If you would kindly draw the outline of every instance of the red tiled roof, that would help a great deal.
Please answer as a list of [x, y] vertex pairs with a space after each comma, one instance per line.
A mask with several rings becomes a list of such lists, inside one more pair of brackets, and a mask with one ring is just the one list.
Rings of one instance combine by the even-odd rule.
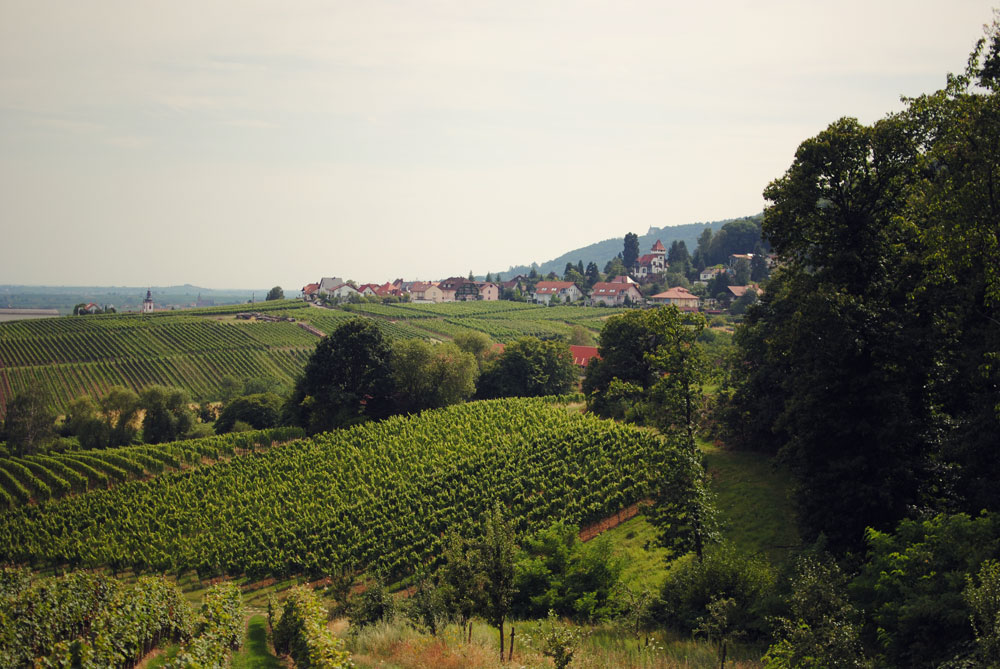
[[634, 284], [603, 282], [594, 284], [591, 295], [594, 296], [613, 296], [621, 293], [630, 292], [630, 288], [634, 288]]
[[609, 279], [607, 283], [617, 283], [634, 284], [636, 283], [632, 278], [627, 275], [620, 275], [610, 279]]
[[759, 294], [761, 291], [758, 285], [754, 284], [743, 286], [727, 286], [728, 290], [736, 297], [741, 297], [748, 291], [746, 290], [752, 289]]
[[639, 257], [637, 261], [637, 265], [647, 265], [651, 264], [651, 263], [654, 258], [659, 258], [660, 256], [653, 254], [646, 254], [640, 257]]
[[652, 248], [653, 251], [656, 251], [665, 252], [665, 248], [660, 240], [658, 239], [655, 243]]
[[666, 291], [653, 296], [651, 299], [697, 299], [697, 297], [684, 288], [679, 286], [677, 287], [671, 288]]
[[302, 292], [306, 294], [311, 294], [317, 292], [319, 288], [319, 283], [310, 283], [303, 287]]
[[536, 294], [553, 294], [557, 293], [561, 290], [567, 289], [575, 284], [573, 282], [559, 281], [544, 281], [536, 283], [535, 290]]
[[574, 364], [585, 368], [592, 358], [600, 358], [597, 347], [593, 346], [587, 346], [571, 345], [570, 349]]

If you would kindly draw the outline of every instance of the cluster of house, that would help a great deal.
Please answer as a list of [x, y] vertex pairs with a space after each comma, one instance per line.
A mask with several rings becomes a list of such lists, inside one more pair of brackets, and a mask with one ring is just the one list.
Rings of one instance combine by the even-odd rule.
[[512, 282], [498, 282], [476, 281], [461, 277], [454, 277], [437, 282], [405, 281], [399, 278], [393, 282], [380, 285], [369, 283], [358, 285], [336, 277], [324, 278], [318, 283], [311, 283], [303, 287], [302, 293], [306, 300], [315, 300], [325, 296], [333, 299], [348, 300], [353, 296], [364, 297], [399, 297], [408, 296], [411, 301], [436, 303], [457, 301], [486, 300], [494, 301], [500, 299], [502, 289]]
[[[441, 281], [429, 282], [397, 280], [380, 285], [370, 283], [358, 285], [338, 277], [324, 278], [318, 283], [311, 283], [303, 287], [302, 294], [305, 299], [315, 301], [325, 296], [329, 299], [348, 300], [353, 296], [364, 297], [408, 297], [411, 301], [436, 303], [457, 301], [498, 300], [506, 290], [517, 291], [533, 302], [548, 305], [554, 302], [565, 304], [586, 300], [592, 305], [617, 306], [642, 304], [644, 300], [637, 282], [628, 275], [616, 276], [607, 281], [595, 283], [587, 295], [575, 283], [568, 281], [542, 280], [532, 285], [525, 276], [520, 275], [506, 282], [479, 281], [462, 277], [452, 277]], [[641, 278], [665, 273], [668, 266], [665, 247], [658, 239], [650, 252], [638, 258], [632, 272]], [[700, 299], [685, 288], [676, 287], [645, 299], [651, 304], [672, 304], [684, 310], [698, 310]], [[750, 259], [750, 255], [734, 255], [730, 260], [730, 267], [710, 268], [701, 273], [700, 280], [707, 282], [720, 272], [730, 272], [740, 258]], [[742, 296], [749, 288], [760, 289], [755, 286], [729, 286], [734, 297]]]

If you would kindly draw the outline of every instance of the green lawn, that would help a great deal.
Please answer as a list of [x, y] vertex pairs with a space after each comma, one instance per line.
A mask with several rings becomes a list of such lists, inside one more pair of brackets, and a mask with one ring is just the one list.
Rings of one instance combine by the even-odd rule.
[[795, 519], [790, 493], [790, 480], [787, 472], [775, 467], [767, 456], [756, 453], [726, 450], [702, 442], [701, 447], [706, 456], [707, 466], [720, 515], [723, 537], [742, 551], [749, 553], [762, 553], [776, 566], [785, 563], [792, 552], [800, 543], [795, 524]]
[[262, 614], [252, 615], [249, 621], [244, 646], [233, 656], [231, 665], [232, 669], [275, 669], [287, 666], [271, 652], [268, 645], [266, 616]]

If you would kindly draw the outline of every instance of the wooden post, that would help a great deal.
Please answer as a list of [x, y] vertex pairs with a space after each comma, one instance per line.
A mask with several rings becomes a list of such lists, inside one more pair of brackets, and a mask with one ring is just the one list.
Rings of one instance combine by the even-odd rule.
[[509, 649], [507, 659], [508, 662], [512, 661], [512, 656], [514, 648], [515, 629], [512, 625], [510, 632], [509, 643]]
[[500, 662], [502, 663], [504, 660], [504, 648], [505, 644], [504, 639], [504, 624], [501, 620], [499, 627], [500, 651]]

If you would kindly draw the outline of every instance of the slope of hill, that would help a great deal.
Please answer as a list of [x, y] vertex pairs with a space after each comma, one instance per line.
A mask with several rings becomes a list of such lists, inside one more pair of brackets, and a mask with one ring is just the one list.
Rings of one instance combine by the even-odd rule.
[[[561, 276], [567, 263], [571, 262], [575, 264], [581, 260], [585, 266], [593, 260], [602, 271], [606, 263], [622, 252], [624, 240], [624, 236], [605, 240], [571, 251], [537, 266], [537, 271], [543, 275], [554, 271]], [[668, 249], [673, 241], [684, 241], [689, 251], [693, 253], [696, 247], [698, 238], [707, 227], [715, 232], [728, 222], [741, 219], [737, 218], [711, 222], [703, 222], [656, 228], [652, 227], [643, 235], [639, 236], [639, 246], [643, 254], [659, 239]], [[506, 279], [520, 274], [529, 274], [532, 265], [512, 266], [502, 274]]]
[[[4, 415], [8, 399], [31, 384], [45, 388], [60, 412], [79, 395], [103, 396], [111, 386], [120, 385], [137, 391], [154, 384], [183, 387], [195, 401], [220, 399], [220, 382], [227, 374], [241, 380], [268, 378], [288, 387], [302, 370], [321, 333], [329, 333], [342, 321], [358, 316], [375, 319], [385, 335], [393, 339], [419, 338], [445, 340], [468, 330], [483, 332], [499, 343], [529, 335], [545, 339], [570, 337], [577, 325], [592, 333], [600, 332], [605, 317], [621, 310], [568, 306], [550, 308], [513, 302], [384, 305], [380, 304], [343, 305], [340, 309], [315, 308], [294, 299], [163, 313], [74, 316], [0, 323], [0, 420]], [[236, 319], [236, 313], [251, 311], [267, 315], [259, 319]]]

